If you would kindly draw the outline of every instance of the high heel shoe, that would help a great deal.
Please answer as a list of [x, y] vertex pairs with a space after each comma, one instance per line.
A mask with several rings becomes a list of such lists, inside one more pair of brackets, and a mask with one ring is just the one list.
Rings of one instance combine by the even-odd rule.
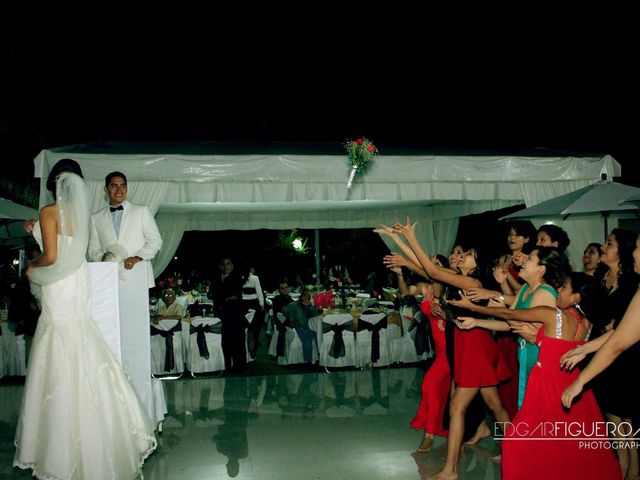
[[431, 436], [432, 437], [425, 436], [417, 450], [418, 452], [425, 453], [430, 451], [433, 443], [433, 437]]

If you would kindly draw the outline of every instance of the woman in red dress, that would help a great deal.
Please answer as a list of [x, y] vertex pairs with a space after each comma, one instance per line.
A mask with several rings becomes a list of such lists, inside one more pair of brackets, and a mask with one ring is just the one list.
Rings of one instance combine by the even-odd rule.
[[[446, 346], [444, 321], [432, 312], [432, 307], [436, 305], [442, 293], [442, 285], [436, 282], [429, 284], [421, 281], [415, 285], [407, 286], [399, 272], [398, 276], [400, 292], [404, 295], [414, 295], [421, 293], [424, 298], [420, 305], [421, 312], [429, 319], [430, 329], [435, 349], [435, 359], [426, 372], [424, 376], [421, 389], [422, 393], [421, 400], [415, 417], [410, 423], [412, 428], [424, 431], [424, 436], [417, 452], [429, 452], [435, 435], [447, 437], [447, 432], [443, 425], [443, 417], [449, 395], [451, 383], [451, 375], [446, 356]], [[447, 269], [450, 263], [444, 256], [438, 255], [433, 258], [434, 263]], [[395, 267], [391, 269], [397, 272], [402, 270]]]
[[[443, 469], [431, 478], [438, 479], [457, 479], [457, 464], [462, 444], [465, 422], [464, 416], [472, 400], [480, 393], [485, 403], [493, 413], [498, 422], [509, 422], [510, 418], [498, 395], [497, 385], [508, 378], [511, 374], [490, 333], [486, 330], [478, 329], [467, 331], [456, 329], [454, 344], [454, 373], [455, 389], [449, 406], [450, 418], [449, 437], [447, 451], [447, 457]], [[456, 273], [435, 265], [418, 243], [415, 233], [415, 225], [407, 218], [406, 224], [396, 224], [393, 229], [405, 237], [413, 254], [427, 275], [434, 280], [458, 289], [481, 288], [482, 284], [475, 276], [479, 270], [476, 250], [471, 249], [466, 251]]]
[[[523, 405], [511, 423], [506, 424], [505, 438], [502, 444], [502, 478], [519, 480], [549, 478], [611, 479], [621, 478], [620, 468], [613, 452], [604, 442], [608, 437], [602, 415], [592, 392], [588, 390], [571, 410], [564, 409], [559, 399], [564, 389], [578, 377], [578, 371], [569, 372], [559, 369], [560, 359], [568, 350], [585, 343], [591, 330], [591, 322], [588, 318], [598, 319], [605, 295], [601, 286], [595, 283], [586, 275], [580, 273], [571, 275], [559, 291], [558, 308], [543, 306], [526, 309], [512, 309], [481, 307], [464, 298], [455, 305], [480, 313], [505, 319], [509, 322], [543, 322], [537, 336], [537, 343], [541, 346], [538, 360], [529, 377]], [[459, 320], [461, 328], [477, 329], [478, 323], [476, 319], [462, 316]]]

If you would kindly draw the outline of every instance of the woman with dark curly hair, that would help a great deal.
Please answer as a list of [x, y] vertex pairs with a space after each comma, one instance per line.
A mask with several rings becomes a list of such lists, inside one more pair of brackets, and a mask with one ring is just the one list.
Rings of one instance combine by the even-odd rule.
[[545, 224], [538, 228], [536, 246], [541, 247], [552, 247], [564, 253], [570, 244], [570, 240], [567, 233], [561, 228], [553, 224]]
[[[633, 251], [636, 245], [637, 233], [622, 229], [613, 229], [603, 246], [600, 265], [594, 275], [596, 280], [601, 282], [609, 293], [605, 300], [607, 315], [602, 324], [596, 326], [600, 332], [609, 335], [613, 329], [617, 328], [638, 287], [640, 278], [634, 270]], [[634, 357], [625, 352], [591, 383], [599, 403], [606, 415], [607, 420], [619, 426], [624, 422], [629, 422], [638, 413], [638, 398], [628, 393], [629, 369]], [[623, 473], [630, 469], [636, 476], [639, 472], [637, 449], [617, 449]], [[619, 433], [620, 429], [616, 428], [615, 432]]]

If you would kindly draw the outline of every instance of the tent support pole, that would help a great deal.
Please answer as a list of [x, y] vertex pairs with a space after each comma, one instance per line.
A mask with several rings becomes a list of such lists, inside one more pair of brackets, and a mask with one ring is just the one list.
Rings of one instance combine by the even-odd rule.
[[315, 260], [316, 282], [316, 286], [317, 290], [320, 290], [321, 281], [320, 272], [320, 243], [319, 230], [315, 228], [314, 233]]
[[604, 219], [604, 238], [606, 242], [606, 240], [609, 234], [608, 231], [608, 218], [611, 212], [607, 211], [603, 211], [602, 214], [602, 215]]

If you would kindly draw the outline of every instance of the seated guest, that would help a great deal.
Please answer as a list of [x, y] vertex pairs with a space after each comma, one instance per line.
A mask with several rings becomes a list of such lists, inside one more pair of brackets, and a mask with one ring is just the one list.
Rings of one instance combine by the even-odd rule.
[[312, 362], [312, 354], [313, 342], [316, 341], [316, 333], [309, 328], [309, 319], [322, 313], [322, 311], [314, 307], [311, 302], [311, 293], [307, 291], [303, 291], [298, 300], [288, 305], [282, 309], [282, 312], [291, 325], [296, 331], [302, 343], [303, 351], [303, 355], [305, 362]]
[[154, 323], [157, 323], [161, 320], [171, 319], [182, 320], [186, 316], [185, 308], [182, 303], [176, 301], [176, 294], [174, 290], [170, 288], [164, 290], [162, 299], [163, 301], [158, 304], [157, 314], [154, 319]]
[[289, 294], [289, 285], [285, 280], [279, 283], [278, 291], [278, 295], [272, 299], [272, 307], [274, 315], [281, 312], [283, 308], [293, 302], [294, 302], [293, 298]]

